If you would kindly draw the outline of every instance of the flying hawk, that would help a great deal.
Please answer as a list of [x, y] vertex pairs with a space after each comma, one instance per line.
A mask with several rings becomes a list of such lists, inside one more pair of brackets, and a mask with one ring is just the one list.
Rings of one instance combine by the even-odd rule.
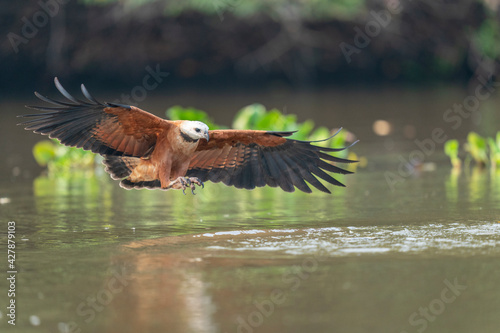
[[64, 145], [82, 148], [103, 155], [106, 171], [126, 189], [185, 189], [189, 187], [194, 193], [195, 185], [202, 186], [205, 181], [219, 182], [239, 188], [252, 189], [265, 186], [278, 187], [288, 192], [293, 192], [295, 188], [308, 193], [312, 192], [306, 181], [320, 191], [331, 193], [316, 177], [336, 186], [345, 186], [324, 171], [342, 174], [352, 173], [328, 162], [352, 163], [356, 161], [339, 158], [327, 153], [345, 150], [317, 146], [310, 143], [325, 141], [301, 141], [284, 138], [295, 132], [284, 132], [249, 130], [210, 130], [206, 124], [198, 121], [173, 121], [160, 118], [134, 106], [99, 102], [81, 84], [81, 90], [86, 100], [78, 99], [69, 94], [55, 77], [55, 86], [68, 101], [56, 101], [34, 92], [39, 99], [56, 106], [26, 106], [44, 113], [22, 115], [33, 119], [21, 123], [26, 129], [57, 139]]

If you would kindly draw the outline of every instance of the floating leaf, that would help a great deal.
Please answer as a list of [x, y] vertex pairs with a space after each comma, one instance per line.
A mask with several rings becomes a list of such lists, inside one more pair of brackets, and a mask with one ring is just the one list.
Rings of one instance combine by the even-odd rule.
[[497, 140], [496, 142], [493, 138], [489, 138], [488, 141], [490, 152], [490, 159], [492, 167], [497, 168], [495, 167], [500, 166], [500, 140], [499, 142], [500, 136], [500, 132], [498, 133], [497, 134]]
[[254, 129], [258, 121], [261, 117], [265, 116], [266, 110], [264, 106], [260, 104], [252, 104], [240, 110], [236, 115], [233, 121], [232, 125], [234, 129]]
[[477, 163], [485, 166], [488, 160], [487, 153], [487, 145], [486, 140], [475, 132], [470, 132], [467, 137], [468, 145], [468, 150], [473, 158]]
[[[331, 135], [330, 130], [327, 128], [323, 126], [318, 128], [309, 136], [308, 140], [313, 141], [324, 140], [330, 137]], [[323, 144], [328, 146], [328, 142], [324, 142]]]
[[446, 155], [450, 157], [450, 161], [454, 168], [460, 168], [461, 164], [461, 160], [458, 156], [459, 152], [459, 144], [458, 140], [452, 139], [454, 140], [449, 140], [445, 142], [444, 149]]
[[51, 161], [55, 159], [57, 146], [52, 141], [48, 140], [44, 140], [36, 143], [33, 149], [33, 154], [36, 161], [40, 166], [46, 166]]
[[212, 119], [208, 116], [206, 112], [193, 108], [184, 108], [180, 106], [173, 106], [166, 111], [167, 118], [174, 120], [181, 120], [200, 121], [204, 123], [212, 130], [222, 128], [221, 126], [215, 124]]
[[[306, 140], [309, 138], [310, 134], [314, 128], [315, 124], [313, 120], [307, 120], [301, 124], [297, 127], [297, 133], [294, 134], [294, 138], [298, 140]], [[288, 129], [286, 130], [290, 130], [292, 129]]]
[[450, 158], [453, 157], [457, 157], [458, 155], [459, 149], [459, 145], [458, 140], [452, 139], [454, 140], [449, 140], [445, 142], [444, 148], [445, 154], [449, 156]]

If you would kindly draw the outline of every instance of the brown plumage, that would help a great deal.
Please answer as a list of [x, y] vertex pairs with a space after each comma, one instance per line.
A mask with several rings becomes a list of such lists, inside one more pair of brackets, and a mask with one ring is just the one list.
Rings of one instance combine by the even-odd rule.
[[195, 121], [171, 121], [157, 117], [136, 107], [112, 103], [101, 103], [89, 94], [85, 86], [80, 86], [86, 100], [79, 100], [70, 95], [55, 78], [56, 87], [68, 101], [56, 101], [34, 92], [38, 98], [54, 105], [49, 107], [28, 106], [44, 112], [22, 116], [35, 118], [22, 123], [26, 129], [57, 139], [63, 144], [81, 148], [103, 155], [107, 171], [113, 179], [121, 180], [120, 185], [126, 189], [139, 188], [184, 189], [189, 186], [194, 191], [195, 184], [203, 186], [204, 181], [220, 182], [239, 188], [251, 189], [264, 186], [281, 187], [284, 191], [293, 192], [296, 187], [303, 192], [312, 192], [307, 183], [326, 193], [331, 193], [316, 177], [336, 186], [345, 186], [324, 171], [343, 174], [352, 173], [328, 162], [350, 163], [355, 161], [335, 157], [327, 153], [345, 150], [316, 146], [307, 141], [301, 141], [284, 138], [294, 133], [250, 130], [219, 130], [209, 131], [205, 124]]

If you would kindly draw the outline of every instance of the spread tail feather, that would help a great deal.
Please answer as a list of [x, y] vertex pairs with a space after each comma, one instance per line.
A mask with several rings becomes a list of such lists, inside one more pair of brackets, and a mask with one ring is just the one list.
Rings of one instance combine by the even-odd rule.
[[115, 156], [111, 156], [107, 155], [103, 161], [103, 163], [106, 167], [105, 171], [109, 173], [114, 180], [119, 180], [129, 176], [137, 165], [140, 163], [140, 158], [133, 157]]
[[139, 189], [143, 188], [150, 189], [161, 189], [161, 184], [159, 180], [147, 181], [132, 182], [131, 180], [127, 179], [123, 179], [120, 183], [121, 187], [128, 190], [133, 189]]
[[127, 178], [139, 164], [142, 159], [134, 157], [114, 156], [107, 155], [103, 161], [103, 163], [106, 167], [105, 171], [109, 173], [112, 179], [117, 180], [121, 180], [120, 185], [122, 188], [129, 189], [136, 189], [145, 188], [150, 189], [161, 188], [161, 184], [159, 180], [134, 182]]

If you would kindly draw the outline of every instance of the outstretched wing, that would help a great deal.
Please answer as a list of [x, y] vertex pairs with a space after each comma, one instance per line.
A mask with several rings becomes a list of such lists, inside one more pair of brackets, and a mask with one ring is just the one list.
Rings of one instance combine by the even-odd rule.
[[141, 157], [150, 153], [154, 147], [159, 133], [164, 129], [166, 121], [136, 107], [132, 106], [109, 103], [100, 103], [89, 93], [82, 83], [81, 89], [86, 100], [79, 100], [70, 95], [55, 78], [55, 85], [60, 92], [68, 101], [57, 101], [43, 96], [35, 92], [36, 96], [43, 101], [55, 105], [47, 107], [41, 106], [26, 106], [43, 112], [43, 113], [23, 115], [21, 117], [35, 118], [19, 124], [26, 126], [25, 130], [31, 130], [37, 133], [47, 135], [51, 138], [58, 138], [62, 144], [81, 148], [104, 155], [129, 156]]
[[307, 141], [292, 140], [284, 138], [294, 132], [274, 132], [243, 130], [217, 130], [209, 132], [210, 141], [201, 140], [189, 166], [187, 176], [196, 177], [203, 181], [222, 182], [229, 186], [250, 189], [267, 185], [274, 187], [280, 186], [284, 191], [291, 192], [295, 190], [294, 186], [300, 190], [308, 193], [312, 192], [306, 182], [326, 193], [331, 193], [316, 177], [337, 186], [345, 186], [324, 171], [343, 174], [352, 173], [327, 162], [328, 161], [347, 163], [356, 162], [332, 156], [326, 153], [341, 151], [346, 148], [336, 149], [316, 146]]

